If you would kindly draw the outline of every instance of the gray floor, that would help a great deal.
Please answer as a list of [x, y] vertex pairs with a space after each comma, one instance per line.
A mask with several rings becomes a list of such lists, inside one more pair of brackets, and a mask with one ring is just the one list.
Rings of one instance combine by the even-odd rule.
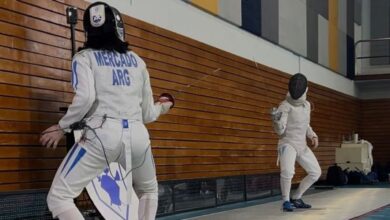
[[280, 201], [238, 209], [197, 217], [189, 219], [206, 220], [243, 220], [270, 219], [275, 220], [279, 219], [298, 220], [341, 220], [350, 219], [364, 214], [373, 210], [384, 206], [390, 204], [390, 188], [340, 188], [333, 190], [312, 194], [305, 197], [305, 201], [313, 205], [313, 208], [308, 210], [298, 210], [292, 213], [285, 213], [280, 210], [281, 205]]

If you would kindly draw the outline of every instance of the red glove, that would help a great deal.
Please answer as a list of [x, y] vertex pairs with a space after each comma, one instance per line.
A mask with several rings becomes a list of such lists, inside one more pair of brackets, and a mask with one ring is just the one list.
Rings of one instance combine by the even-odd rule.
[[159, 97], [159, 102], [163, 103], [166, 102], [171, 102], [172, 104], [173, 105], [169, 108], [173, 108], [175, 104], [175, 102], [174, 98], [171, 94], [167, 93], [162, 93]]

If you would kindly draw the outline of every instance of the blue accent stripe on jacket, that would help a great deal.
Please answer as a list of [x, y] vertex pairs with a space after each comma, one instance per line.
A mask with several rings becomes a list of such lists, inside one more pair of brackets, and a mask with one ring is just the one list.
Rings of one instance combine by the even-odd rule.
[[80, 149], [76, 157], [70, 167], [65, 176], [66, 177], [75, 166], [85, 154], [86, 152], [86, 150], [84, 148], [80, 147]]
[[69, 154], [68, 155], [68, 156], [64, 165], [61, 171], [61, 173], [62, 173], [64, 169], [67, 165], [70, 159], [78, 146], [78, 143], [76, 143], [72, 148]]
[[72, 66], [72, 85], [75, 90], [77, 89], [78, 82], [77, 69], [78, 63], [77, 61], [73, 61]]

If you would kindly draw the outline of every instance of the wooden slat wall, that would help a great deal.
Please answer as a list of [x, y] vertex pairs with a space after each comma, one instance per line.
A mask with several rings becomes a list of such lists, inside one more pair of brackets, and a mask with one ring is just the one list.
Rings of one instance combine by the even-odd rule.
[[[156, 95], [162, 92], [175, 92], [203, 77], [204, 78], [177, 96], [177, 106], [169, 114], [161, 117], [159, 121], [149, 125], [159, 181], [170, 180], [278, 172], [276, 165], [276, 149], [277, 137], [272, 130], [269, 114], [269, 109], [284, 99], [287, 88], [288, 75], [188, 38], [141, 21], [125, 16], [127, 38], [133, 48], [146, 62], [150, 70], [152, 85]], [[86, 2], [75, 0], [2, 0], [0, 4], [0, 154], [0, 191], [42, 188], [48, 187], [56, 169], [65, 154], [64, 143], [55, 151], [40, 147], [38, 141], [40, 131], [57, 121], [62, 115], [57, 108], [70, 104], [73, 95], [69, 84], [70, 78], [70, 36], [64, 13], [67, 5], [74, 5], [82, 9], [86, 7]], [[334, 148], [338, 146], [342, 135], [358, 130], [359, 100], [311, 83], [308, 96], [315, 108], [312, 115], [312, 126], [320, 136], [321, 146], [315, 152], [324, 171], [334, 160]], [[76, 43], [80, 46], [84, 39], [80, 20], [77, 28]], [[303, 176], [302, 170], [298, 170], [298, 178]], [[82, 10], [78, 16], [82, 18]]]
[[380, 99], [376, 100], [365, 100], [361, 102], [361, 114], [360, 129], [359, 129], [361, 137], [371, 142], [374, 148], [373, 153], [374, 163], [380, 163], [383, 165], [390, 164], [390, 104], [390, 99]]

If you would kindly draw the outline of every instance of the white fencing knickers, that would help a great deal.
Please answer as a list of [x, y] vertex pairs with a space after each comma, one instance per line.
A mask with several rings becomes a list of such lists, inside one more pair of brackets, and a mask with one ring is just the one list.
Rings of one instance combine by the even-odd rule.
[[[63, 213], [76, 212], [80, 214], [73, 201], [91, 181], [97, 176], [107, 167], [107, 163], [118, 162], [124, 167], [127, 172], [135, 168], [125, 179], [126, 185], [133, 183], [136, 192], [140, 199], [139, 212], [140, 220], [150, 220], [155, 219], [157, 208], [158, 194], [155, 167], [150, 146], [150, 141], [148, 131], [142, 122], [123, 119], [106, 118], [102, 125], [103, 117], [99, 117], [93, 116], [87, 120], [88, 127], [95, 128], [98, 139], [93, 131], [86, 129], [84, 135], [80, 141], [74, 145], [60, 165], [55, 176], [47, 198], [48, 206], [54, 217], [58, 217], [62, 220], [67, 218], [64, 216], [76, 216]], [[100, 139], [104, 147], [104, 152], [102, 146], [99, 140]]]
[[295, 161], [297, 161], [300, 165], [308, 174], [301, 182], [297, 191], [293, 197], [298, 200], [308, 188], [320, 178], [321, 174], [321, 169], [317, 160], [311, 149], [307, 147], [299, 152], [293, 147], [287, 144], [284, 144], [279, 147], [279, 160], [281, 172], [281, 179], [280, 177], [282, 195], [284, 201], [289, 201], [290, 197], [291, 181], [295, 173]]

